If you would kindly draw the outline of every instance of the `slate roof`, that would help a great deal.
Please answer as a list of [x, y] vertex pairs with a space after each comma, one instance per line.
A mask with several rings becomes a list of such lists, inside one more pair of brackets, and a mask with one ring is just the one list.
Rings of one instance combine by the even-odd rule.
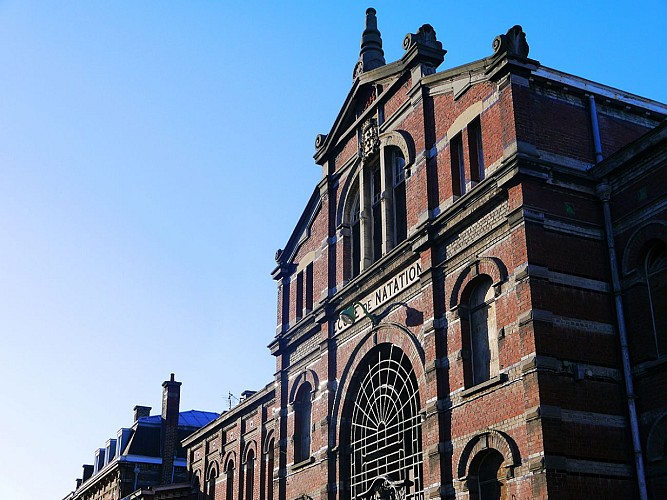
[[[120, 451], [122, 455], [135, 455], [151, 457], [160, 457], [161, 423], [161, 414], [139, 418], [134, 427], [134, 431], [125, 449]], [[217, 418], [219, 414], [212, 412], [207, 412], [195, 410], [192, 410], [179, 413], [179, 420], [178, 441], [177, 445], [176, 456], [180, 458], [186, 458], [185, 450], [181, 447], [181, 442], [196, 430], [206, 425]]]
[[[189, 410], [191, 411], [179, 412], [179, 427], [194, 427], [199, 428], [204, 426], [216, 419], [219, 415], [218, 413], [195, 410]], [[154, 416], [142, 417], [139, 418], [139, 422], [149, 424], [159, 425], [161, 421], [161, 415], [152, 415]]]

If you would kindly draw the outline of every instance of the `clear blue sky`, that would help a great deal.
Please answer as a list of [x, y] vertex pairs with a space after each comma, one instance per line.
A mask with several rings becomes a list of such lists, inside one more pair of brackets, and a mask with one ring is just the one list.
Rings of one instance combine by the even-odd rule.
[[[316, 133], [327, 133], [350, 87], [367, 2], [129, 2], [23, 1], [0, 1], [0, 380], [3, 385], [0, 403], [0, 499], [60, 499], [72, 489], [84, 463], [92, 463], [93, 452], [122, 426], [130, 426], [134, 404], [150, 405], [159, 412], [161, 384], [173, 371], [182, 383], [182, 409], [225, 410], [227, 393], [263, 387], [273, 379], [275, 364], [266, 347], [275, 334], [276, 287], [270, 276], [275, 250], [283, 246], [322, 172], [312, 161]], [[400, 58], [403, 35], [429, 22], [448, 51], [442, 70], [490, 55], [492, 39], [515, 24], [523, 24], [532, 57], [549, 66], [666, 103], [665, 30], [667, 2], [565, 2], [541, 4], [534, 2], [423, 2], [407, 11], [405, 2], [376, 2], [387, 62]]]

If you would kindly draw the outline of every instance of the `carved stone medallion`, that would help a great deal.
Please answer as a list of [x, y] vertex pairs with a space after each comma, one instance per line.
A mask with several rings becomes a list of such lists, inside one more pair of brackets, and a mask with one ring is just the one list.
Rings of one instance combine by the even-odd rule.
[[377, 123], [375, 118], [371, 118], [365, 122], [362, 128], [361, 147], [362, 158], [366, 160], [379, 151], [380, 143]]

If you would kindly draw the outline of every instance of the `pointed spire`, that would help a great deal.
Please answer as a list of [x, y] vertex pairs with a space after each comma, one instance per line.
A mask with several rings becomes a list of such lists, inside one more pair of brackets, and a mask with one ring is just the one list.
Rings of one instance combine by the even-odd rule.
[[380, 32], [377, 28], [376, 10], [373, 8], [366, 9], [366, 24], [362, 35], [361, 42], [360, 57], [355, 67], [353, 78], [357, 78], [360, 74], [385, 65], [384, 53], [382, 49], [382, 41]]

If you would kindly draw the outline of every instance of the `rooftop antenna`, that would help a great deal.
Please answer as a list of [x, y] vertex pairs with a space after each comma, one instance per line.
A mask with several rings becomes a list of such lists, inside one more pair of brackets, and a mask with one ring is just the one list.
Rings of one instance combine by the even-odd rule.
[[229, 408], [231, 411], [232, 405], [232, 399], [235, 399], [237, 403], [241, 401], [240, 400], [230, 392], [228, 394], [228, 402]]

